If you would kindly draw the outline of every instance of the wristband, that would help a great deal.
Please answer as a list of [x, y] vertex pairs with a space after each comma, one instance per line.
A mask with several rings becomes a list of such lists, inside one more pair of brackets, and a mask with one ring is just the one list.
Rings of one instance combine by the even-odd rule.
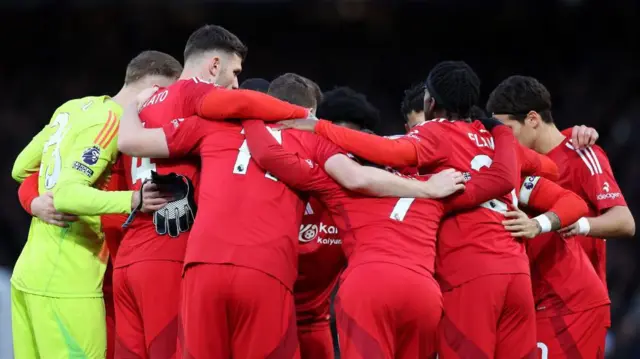
[[549, 219], [546, 215], [542, 214], [534, 218], [533, 219], [538, 222], [541, 228], [541, 232], [539, 233], [547, 233], [551, 231], [552, 227], [551, 221]]
[[576, 222], [577, 224], [578, 233], [581, 235], [588, 235], [590, 231], [590, 224], [587, 218], [586, 217], [582, 217]]

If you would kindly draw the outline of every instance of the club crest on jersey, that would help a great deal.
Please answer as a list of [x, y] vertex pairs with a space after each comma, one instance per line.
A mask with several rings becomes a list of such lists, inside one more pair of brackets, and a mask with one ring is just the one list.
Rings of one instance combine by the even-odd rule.
[[89, 165], [94, 165], [97, 163], [100, 156], [100, 149], [97, 145], [87, 149], [83, 152], [82, 157], [83, 162]]

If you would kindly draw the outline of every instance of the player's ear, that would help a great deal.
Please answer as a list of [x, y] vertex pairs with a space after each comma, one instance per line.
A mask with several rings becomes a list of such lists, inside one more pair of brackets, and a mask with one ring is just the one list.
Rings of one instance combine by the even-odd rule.
[[221, 60], [219, 56], [213, 56], [209, 62], [208, 66], [209, 66], [208, 70], [210, 74], [214, 77], [219, 73], [221, 66]]
[[526, 125], [535, 129], [537, 128], [542, 120], [539, 114], [535, 111], [529, 111], [525, 119], [525, 125]]

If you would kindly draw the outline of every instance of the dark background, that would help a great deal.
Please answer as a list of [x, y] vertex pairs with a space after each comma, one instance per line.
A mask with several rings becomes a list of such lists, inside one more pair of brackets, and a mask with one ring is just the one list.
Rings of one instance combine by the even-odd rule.
[[[199, 26], [209, 23], [223, 25], [238, 35], [250, 48], [241, 78], [260, 77], [271, 79], [285, 72], [296, 72], [318, 82], [324, 90], [345, 84], [364, 93], [381, 110], [384, 120], [379, 132], [389, 134], [403, 132], [399, 107], [404, 89], [423, 79], [434, 64], [442, 60], [466, 60], [482, 78], [483, 106], [490, 91], [504, 78], [513, 74], [532, 75], [542, 81], [552, 93], [554, 115], [560, 128], [587, 123], [601, 133], [600, 144], [608, 153], [613, 169], [633, 212], [638, 215], [640, 202], [640, 142], [634, 138], [640, 129], [640, 73], [638, 49], [640, 45], [640, 6], [638, 1], [537, 0], [469, 1], [444, 0], [424, 1], [238, 1], [232, 2], [198, 1], [5, 0], [0, 3], [0, 39], [2, 46], [0, 61], [0, 145], [5, 156], [0, 164], [4, 173], [2, 199], [0, 265], [11, 268], [27, 236], [29, 220], [16, 199], [16, 186], [9, 174], [16, 155], [50, 118], [56, 107], [71, 98], [89, 95], [115, 94], [121, 87], [127, 62], [142, 50], [153, 49], [167, 52], [182, 60], [182, 51], [188, 35]], [[609, 352], [615, 358], [640, 358], [640, 269], [636, 264], [640, 247], [634, 239], [608, 240], [609, 288], [613, 303], [613, 322]]]

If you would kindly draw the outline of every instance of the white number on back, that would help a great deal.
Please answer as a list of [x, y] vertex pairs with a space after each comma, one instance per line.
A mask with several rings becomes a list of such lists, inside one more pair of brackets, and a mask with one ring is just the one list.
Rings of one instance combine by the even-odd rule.
[[57, 128], [55, 133], [51, 135], [43, 147], [43, 157], [50, 146], [54, 146], [53, 150], [51, 154], [51, 158], [47, 165], [46, 169], [43, 169], [44, 163], [41, 161], [40, 176], [44, 175], [45, 179], [44, 183], [45, 189], [52, 189], [56, 184], [61, 171], [62, 162], [60, 150], [60, 146], [63, 139], [68, 130], [67, 126], [69, 121], [69, 113], [60, 113], [55, 117], [51, 126]]
[[[248, 147], [246, 139], [245, 139], [238, 150], [238, 155], [236, 161], [234, 165], [233, 174], [246, 175], [248, 166], [251, 158], [251, 154]], [[276, 140], [280, 144], [282, 144], [282, 134], [280, 130], [274, 130], [268, 127], [266, 128]], [[276, 178], [267, 172], [264, 177], [277, 181], [277, 178]], [[241, 132], [241, 134], [244, 134], [244, 128]]]
[[[476, 171], [478, 171], [484, 167], [491, 168], [492, 160], [489, 156], [485, 155], [476, 155], [471, 161], [471, 168]], [[480, 206], [503, 214], [509, 211], [509, 207], [504, 203], [496, 199], [493, 199], [483, 203]], [[518, 205], [518, 201], [515, 189], [510, 192], [512, 199], [511, 205], [516, 209]]]
[[[156, 171], [156, 164], [152, 163], [151, 162], [150, 158], [144, 158], [132, 157], [131, 168], [131, 178], [134, 185], [139, 181], [143, 181], [151, 178], [151, 171]], [[140, 165], [137, 163], [140, 162]]]
[[412, 203], [414, 202], [415, 198], [400, 198], [394, 207], [391, 213], [390, 218], [398, 221], [403, 221]]

